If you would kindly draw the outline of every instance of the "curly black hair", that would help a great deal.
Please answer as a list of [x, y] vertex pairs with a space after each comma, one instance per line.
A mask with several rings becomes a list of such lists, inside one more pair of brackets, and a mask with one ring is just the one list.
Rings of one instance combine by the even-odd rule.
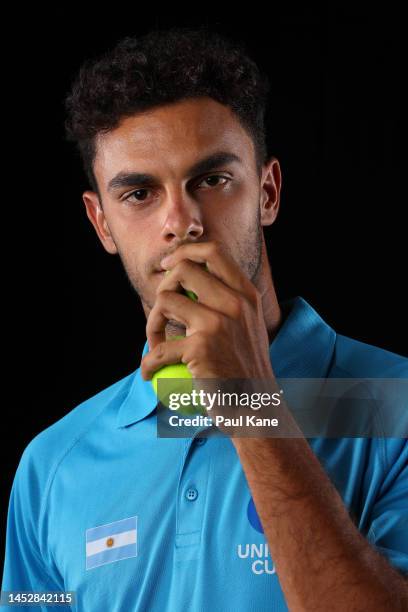
[[85, 60], [72, 84], [64, 102], [67, 115], [64, 126], [67, 140], [76, 144], [87, 177], [93, 190], [100, 194], [93, 170], [96, 149], [95, 140], [98, 133], [109, 131], [117, 127], [121, 119], [141, 111], [191, 97], [208, 96], [231, 108], [254, 142], [256, 168], [260, 176], [262, 165], [267, 161], [267, 148], [265, 130], [265, 117], [270, 85], [267, 75], [262, 73], [256, 64], [248, 55], [245, 44], [210, 30], [205, 25], [196, 27], [179, 27], [152, 30], [141, 36], [127, 36], [117, 42], [115, 47], [98, 57]]

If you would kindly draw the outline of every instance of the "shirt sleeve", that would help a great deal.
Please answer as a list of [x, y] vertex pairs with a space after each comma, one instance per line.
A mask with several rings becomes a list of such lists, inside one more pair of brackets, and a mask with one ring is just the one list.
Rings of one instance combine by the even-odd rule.
[[[23, 453], [14, 478], [9, 500], [7, 520], [5, 558], [1, 591], [40, 591], [44, 592], [57, 591], [64, 591], [63, 580], [45, 560], [40, 548], [39, 539], [39, 528], [41, 513], [41, 501], [44, 495], [44, 486], [35, 467], [30, 444]], [[61, 610], [61, 606], [44, 606], [38, 603], [34, 605], [15, 606], [12, 608], [33, 612], [56, 610]], [[0, 610], [10, 610], [9, 606], [1, 605]], [[69, 606], [64, 606], [64, 610], [69, 610]]]
[[408, 440], [395, 440], [389, 439], [384, 441], [384, 453], [389, 456], [389, 470], [382, 487], [381, 492], [372, 509], [370, 526], [367, 535], [368, 539], [380, 553], [387, 557], [391, 564], [403, 574], [408, 576]]

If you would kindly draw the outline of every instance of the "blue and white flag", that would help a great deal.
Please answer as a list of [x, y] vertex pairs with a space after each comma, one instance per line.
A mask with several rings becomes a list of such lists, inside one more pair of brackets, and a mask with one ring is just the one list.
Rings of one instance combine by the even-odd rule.
[[100, 526], [90, 528], [86, 530], [86, 570], [91, 569], [98, 566], [131, 557], [137, 556], [137, 516], [134, 516]]

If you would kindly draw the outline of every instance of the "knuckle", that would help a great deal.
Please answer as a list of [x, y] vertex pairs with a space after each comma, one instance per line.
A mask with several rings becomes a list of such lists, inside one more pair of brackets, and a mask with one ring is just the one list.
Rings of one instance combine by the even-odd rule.
[[187, 277], [187, 276], [191, 270], [193, 265], [191, 261], [192, 260], [188, 260], [184, 259], [179, 262], [177, 268], [177, 277], [178, 281], [186, 281]]
[[196, 331], [192, 337], [193, 342], [192, 343], [195, 358], [202, 354], [203, 349], [206, 345], [207, 341], [207, 335], [205, 332], [201, 331]]
[[201, 344], [203, 340], [203, 332], [199, 331], [197, 331], [189, 338], [191, 346], [193, 346], [195, 351]]
[[175, 269], [177, 270], [177, 274], [181, 275], [185, 273], [185, 272], [189, 267], [189, 265], [188, 260], [184, 259], [182, 259], [176, 264], [173, 270]]
[[214, 255], [220, 252], [221, 248], [220, 242], [217, 240], [212, 240], [209, 244], [209, 250], [211, 255]]
[[222, 317], [217, 314], [213, 314], [215, 315], [210, 315], [207, 328], [208, 332], [212, 334], [216, 334], [220, 332], [223, 328], [223, 324]]
[[154, 353], [155, 351], [155, 357], [157, 358], [161, 358], [163, 357], [165, 352], [165, 348], [164, 343], [160, 342], [155, 348]]
[[243, 304], [240, 298], [233, 296], [232, 296], [229, 301], [229, 307], [232, 318], [237, 319], [241, 317], [243, 309]]
[[164, 303], [168, 300], [169, 294], [171, 294], [170, 290], [164, 289], [158, 293], [156, 298], [155, 307], [159, 309], [159, 310], [163, 307]]
[[195, 332], [189, 339], [189, 341], [186, 345], [182, 360], [183, 363], [188, 363], [196, 360], [199, 362], [202, 357], [202, 348], [204, 340], [203, 339], [200, 332]]
[[254, 286], [252, 286], [249, 292], [248, 299], [249, 303], [253, 306], [256, 307], [261, 303], [261, 294], [259, 290]]

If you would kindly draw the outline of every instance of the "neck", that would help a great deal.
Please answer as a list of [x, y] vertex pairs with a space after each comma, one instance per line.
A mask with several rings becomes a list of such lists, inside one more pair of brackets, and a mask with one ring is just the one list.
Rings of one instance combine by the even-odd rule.
[[262, 307], [269, 340], [269, 344], [271, 344], [279, 329], [283, 321], [282, 311], [278, 301], [274, 285], [265, 243], [263, 236], [262, 239], [262, 259], [259, 273], [254, 283], [261, 295], [262, 301]]

